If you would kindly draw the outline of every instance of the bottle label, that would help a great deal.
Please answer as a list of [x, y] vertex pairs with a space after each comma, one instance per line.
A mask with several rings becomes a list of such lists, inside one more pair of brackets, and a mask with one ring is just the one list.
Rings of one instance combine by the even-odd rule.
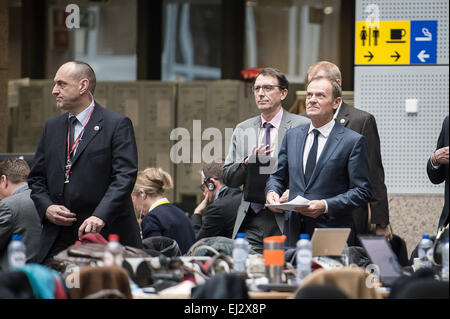
[[103, 261], [105, 266], [111, 266], [113, 265], [122, 266], [123, 262], [123, 257], [121, 254], [117, 254], [115, 255], [109, 251], [105, 251], [104, 254]]
[[299, 251], [297, 257], [297, 263], [299, 264], [310, 263], [312, 259], [312, 253], [311, 251], [306, 249], [303, 249]]
[[238, 261], [244, 261], [246, 259], [247, 255], [247, 254], [244, 249], [234, 249], [233, 252], [233, 258], [235, 262]]
[[10, 255], [9, 263], [12, 268], [18, 268], [24, 266], [26, 262], [26, 257], [25, 253], [21, 252], [15, 252]]
[[433, 261], [434, 257], [433, 256], [433, 248], [432, 250], [431, 248], [427, 250], [426, 253], [427, 258], [429, 261]]

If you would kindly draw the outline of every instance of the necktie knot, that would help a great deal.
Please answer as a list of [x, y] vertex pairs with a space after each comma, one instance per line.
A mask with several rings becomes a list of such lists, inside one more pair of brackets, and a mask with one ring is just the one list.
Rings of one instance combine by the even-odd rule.
[[316, 129], [313, 129], [312, 131], [314, 135], [315, 140], [316, 139], [320, 133], [320, 131]]
[[263, 125], [263, 126], [266, 130], [272, 128], [273, 126], [271, 123], [267, 122], [266, 121]]

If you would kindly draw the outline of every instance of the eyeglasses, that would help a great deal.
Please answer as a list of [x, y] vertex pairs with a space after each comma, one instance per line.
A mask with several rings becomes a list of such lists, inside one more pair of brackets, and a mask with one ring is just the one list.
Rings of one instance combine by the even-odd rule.
[[199, 186], [201, 191], [203, 192], [205, 191], [205, 187], [207, 187], [207, 183], [209, 180], [209, 178], [203, 180], [205, 181]]
[[264, 93], [268, 93], [270, 92], [276, 87], [283, 88], [279, 85], [265, 85], [261, 86], [252, 86], [251, 88], [254, 93], [257, 93], [261, 90], [259, 89], [263, 89]]

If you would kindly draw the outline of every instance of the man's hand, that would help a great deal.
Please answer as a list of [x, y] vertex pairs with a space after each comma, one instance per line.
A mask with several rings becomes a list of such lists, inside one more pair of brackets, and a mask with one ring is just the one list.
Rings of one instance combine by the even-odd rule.
[[95, 216], [92, 216], [84, 220], [78, 231], [78, 236], [80, 240], [84, 232], [85, 233], [93, 233], [100, 232], [105, 225], [105, 222], [101, 219]]
[[[273, 149], [269, 149], [269, 145], [260, 144], [259, 147], [254, 146], [252, 149], [251, 155], [269, 155], [272, 151], [273, 153]], [[246, 166], [248, 166], [248, 161], [249, 157], [247, 157], [246, 159], [245, 157], [244, 164]]]
[[440, 164], [449, 164], [449, 146], [446, 146], [435, 151], [435, 157], [436, 161]]
[[318, 217], [325, 212], [326, 206], [324, 201], [322, 200], [311, 200], [313, 201], [309, 201], [309, 206], [305, 207], [296, 207], [295, 210], [303, 215], [313, 218], [317, 218]]
[[376, 227], [375, 231], [376, 235], [382, 236], [386, 236], [385, 237], [387, 241], [391, 241], [393, 237], [392, 229], [389, 223], [385, 228], [383, 228], [378, 225]]
[[[273, 191], [269, 191], [266, 197], [266, 203], [269, 204], [280, 204], [280, 199], [279, 195], [275, 192]], [[277, 213], [283, 213], [284, 211], [280, 209], [272, 208], [269, 207], [270, 210]]]
[[75, 221], [76, 223], [76, 214], [73, 213], [68, 209], [64, 206], [60, 205], [52, 205], [48, 207], [46, 211], [45, 216], [50, 222], [59, 226], [71, 226]]
[[204, 198], [200, 204], [195, 208], [194, 213], [195, 214], [200, 214], [203, 216], [204, 216], [206, 211], [206, 207], [212, 203], [213, 201], [213, 195], [211, 191], [205, 190], [204, 193]]
[[282, 195], [280, 198], [280, 203], [283, 203], [288, 201], [289, 197], [289, 189], [287, 189]]

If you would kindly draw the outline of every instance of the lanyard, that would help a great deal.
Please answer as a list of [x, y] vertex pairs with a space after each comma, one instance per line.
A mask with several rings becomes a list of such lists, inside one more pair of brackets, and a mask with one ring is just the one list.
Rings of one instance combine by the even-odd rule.
[[73, 144], [71, 149], [69, 149], [70, 147], [70, 125], [68, 126], [67, 143], [67, 157], [65, 169], [65, 183], [69, 183], [69, 177], [71, 166], [71, 161], [70, 159], [72, 154], [76, 148], [79, 142], [87, 124], [88, 123], [93, 112], [95, 107], [95, 105], [94, 105], [91, 110], [88, 117], [85, 122], [81, 130]]

